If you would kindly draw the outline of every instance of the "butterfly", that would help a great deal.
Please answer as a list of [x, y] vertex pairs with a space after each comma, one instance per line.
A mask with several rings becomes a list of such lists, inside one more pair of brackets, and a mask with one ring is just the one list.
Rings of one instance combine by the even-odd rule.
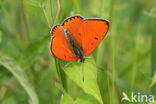
[[103, 19], [90, 19], [92, 18], [86, 19], [81, 16], [73, 16], [64, 20], [64, 22], [60, 25], [56, 25], [52, 28], [50, 32], [52, 36], [50, 49], [52, 54], [56, 57], [62, 60], [67, 61], [77, 61], [84, 62], [86, 56], [89, 56], [95, 49], [102, 40], [106, 35], [109, 29], [109, 23], [107, 20]]

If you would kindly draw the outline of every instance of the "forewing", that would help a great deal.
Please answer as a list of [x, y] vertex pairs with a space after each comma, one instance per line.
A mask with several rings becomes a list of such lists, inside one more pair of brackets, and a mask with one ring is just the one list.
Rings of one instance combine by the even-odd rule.
[[60, 59], [67, 61], [77, 61], [77, 60], [74, 55], [70, 49], [69, 44], [64, 36], [64, 34], [63, 34], [61, 25], [56, 25], [51, 31], [52, 39], [51, 43], [51, 47], [50, 49], [54, 56]]
[[80, 28], [83, 21], [83, 18], [80, 16], [74, 16], [70, 17], [64, 21], [65, 22], [61, 25], [70, 32], [74, 41], [76, 41], [77, 44], [80, 45], [82, 44], [82, 35], [79, 31]]
[[108, 31], [109, 26], [109, 22], [103, 19], [88, 19], [84, 20], [81, 26], [80, 33], [83, 34], [82, 37], [82, 47], [85, 54], [85, 56], [89, 56], [99, 44], [105, 36]]

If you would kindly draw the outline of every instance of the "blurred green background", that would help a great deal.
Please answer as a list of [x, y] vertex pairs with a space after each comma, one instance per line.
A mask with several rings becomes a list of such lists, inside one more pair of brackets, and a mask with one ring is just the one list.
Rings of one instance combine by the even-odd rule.
[[[83, 97], [78, 93], [83, 92], [83, 87], [81, 87], [70, 78], [60, 67], [63, 62], [54, 58], [51, 54], [49, 49], [51, 36], [49, 32], [50, 28], [55, 24], [60, 24], [67, 17], [78, 14], [86, 18], [104, 18], [110, 20], [110, 28], [108, 34], [91, 56], [95, 60], [97, 71], [97, 83], [101, 96], [102, 102], [105, 104], [147, 104], [149, 103], [127, 102], [128, 101], [121, 102], [122, 92], [124, 92], [129, 95], [133, 92], [137, 94], [138, 93], [149, 95], [150, 94], [154, 95], [156, 100], [156, 0], [0, 0], [0, 104], [79, 104], [78, 102], [72, 103], [71, 99], [75, 100], [80, 95], [84, 101], [79, 101], [83, 104], [99, 104], [100, 102], [96, 101], [93, 96], [88, 95]], [[85, 99], [91, 99], [91, 102], [85, 102]], [[68, 96], [62, 97], [65, 93]], [[92, 87], [94, 86], [88, 85]]]

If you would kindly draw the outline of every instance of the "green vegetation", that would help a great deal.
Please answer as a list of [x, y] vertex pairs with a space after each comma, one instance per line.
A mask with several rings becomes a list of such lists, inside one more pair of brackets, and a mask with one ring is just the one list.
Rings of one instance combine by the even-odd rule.
[[[154, 95], [156, 100], [156, 0], [0, 0], [0, 104], [153, 104], [155, 103], [144, 102], [140, 103], [136, 102], [121, 101], [124, 91], [129, 97], [131, 92], [149, 95]], [[49, 51], [51, 36], [49, 31], [52, 26], [56, 24], [61, 24], [64, 19], [67, 17], [78, 14], [86, 18], [104, 18], [110, 20], [110, 28], [108, 34], [91, 56], [87, 58], [84, 64], [76, 62], [67, 62], [57, 59], [51, 55], [50, 50]], [[83, 79], [83, 75], [82, 68], [84, 68], [84, 82]]]

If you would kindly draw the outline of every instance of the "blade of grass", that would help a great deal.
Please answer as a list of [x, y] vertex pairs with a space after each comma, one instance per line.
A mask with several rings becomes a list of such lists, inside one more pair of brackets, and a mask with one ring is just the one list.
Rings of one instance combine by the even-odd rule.
[[[156, 32], [155, 29], [153, 28], [154, 31], [154, 33], [152, 33], [152, 41], [151, 41], [152, 56], [151, 56], [151, 59], [152, 59], [152, 67], [151, 67], [152, 68], [152, 74], [154, 76], [154, 73], [156, 72], [156, 40], [155, 39], [156, 39]], [[154, 23], [153, 24], [155, 23], [156, 24], [155, 20], [153, 20]], [[153, 26], [152, 26], [153, 27]], [[154, 26], [155, 27], [155, 26]]]
[[0, 29], [0, 44], [2, 41], [2, 31]]
[[50, 7], [51, 11], [50, 9], [51, 13], [51, 22], [52, 20], [51, 26], [53, 26], [54, 22], [53, 13], [52, 4], [52, 0], [50, 0]]
[[48, 28], [49, 30], [51, 28], [50, 23], [48, 19], [48, 17], [46, 13], [43, 5], [41, 3], [41, 8], [44, 14], [45, 18]]
[[25, 34], [27, 39], [25, 40], [28, 40], [28, 44], [30, 40], [30, 38], [29, 29], [27, 17], [24, 4], [24, 0], [20, 0], [20, 4], [21, 8], [20, 6], [21, 10], [22, 11], [20, 11], [22, 15], [22, 19], [24, 23], [23, 23], [25, 27], [26, 33]]
[[64, 63], [64, 62], [56, 58], [55, 59], [55, 63], [57, 71], [58, 74], [61, 81], [63, 87], [66, 92], [68, 92], [67, 83], [66, 75], [65, 74], [62, 68], [62, 66]]
[[19, 82], [25, 90], [29, 96], [31, 100], [31, 103], [34, 104], [39, 104], [37, 95], [34, 90], [32, 86], [28, 80], [28, 78], [23, 69], [13, 61], [13, 59], [8, 56], [4, 55], [5, 54], [0, 53], [0, 64], [5, 67], [8, 71], [12, 73], [13, 75]]
[[79, 4], [80, 0], [73, 0], [74, 6], [76, 10], [76, 13], [81, 14], [80, 3]]
[[[112, 94], [109, 95], [113, 95], [109, 97], [112, 98], [113, 98], [114, 93], [115, 91], [114, 92], [115, 85], [114, 85], [115, 71], [115, 49], [116, 45], [115, 40], [115, 34], [113, 32], [113, 27], [112, 29], [113, 25], [113, 18], [114, 14], [115, 2], [117, 0], [111, 0], [110, 5], [109, 17], [110, 23], [111, 24], [110, 27], [110, 32], [111, 36], [110, 34], [111, 42], [111, 48], [112, 46], [111, 50], [112, 54], [111, 55], [112, 69], [112, 74], [113, 78], [112, 83], [112, 91], [111, 89], [112, 93]], [[112, 101], [115, 101], [110, 99], [110, 104], [111, 104], [115, 103]]]
[[57, 0], [57, 8], [56, 15], [54, 21], [54, 25], [58, 20], [58, 19], [60, 12], [60, 8], [61, 10], [60, 5], [60, 0]]
[[139, 41], [140, 40], [139, 29], [140, 28], [137, 28], [137, 33], [136, 34], [137, 36], [135, 42], [134, 56], [134, 58], [135, 58], [133, 62], [132, 74], [131, 79], [131, 91], [133, 91], [135, 83], [135, 82], [137, 71], [138, 57]]
[[[151, 69], [152, 77], [154, 77], [154, 73], [156, 73], [156, 39], [155, 41], [156, 37], [156, 32], [154, 27], [155, 27], [156, 26], [156, 22], [154, 19], [152, 21], [154, 22], [151, 24], [154, 24], [155, 22], [155, 25], [154, 26], [152, 25], [152, 27], [154, 31], [155, 32], [150, 35], [152, 35], [151, 48], [152, 52], [151, 59]], [[156, 89], [156, 86], [153, 86], [152, 89], [153, 94], [156, 94], [156, 90], [155, 92]]]

